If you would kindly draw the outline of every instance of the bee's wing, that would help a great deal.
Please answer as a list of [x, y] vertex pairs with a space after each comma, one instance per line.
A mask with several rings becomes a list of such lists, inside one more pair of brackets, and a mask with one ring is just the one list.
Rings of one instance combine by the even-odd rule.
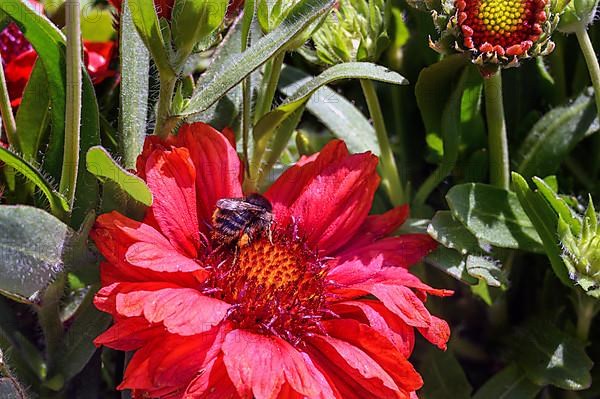
[[256, 205], [247, 202], [243, 199], [233, 198], [235, 199], [222, 199], [218, 200], [216, 204], [217, 208], [224, 210], [235, 211], [249, 211], [255, 213], [259, 213], [264, 211], [264, 209]]

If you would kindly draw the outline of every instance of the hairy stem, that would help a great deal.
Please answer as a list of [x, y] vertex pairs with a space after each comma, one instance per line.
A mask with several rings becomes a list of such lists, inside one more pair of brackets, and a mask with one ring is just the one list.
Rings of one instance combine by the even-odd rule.
[[486, 109], [488, 136], [488, 146], [490, 166], [490, 183], [496, 186], [508, 190], [510, 182], [510, 172], [508, 143], [506, 125], [504, 113], [501, 70], [498, 70], [490, 76], [484, 79], [484, 90]]
[[374, 85], [372, 81], [364, 79], [360, 81], [377, 137], [380, 149], [381, 166], [382, 176], [382, 184], [388, 195], [392, 203], [397, 206], [407, 202], [406, 195], [400, 179], [393, 152], [391, 147], [380, 104]]
[[170, 128], [172, 125], [166, 123], [169, 118], [175, 86], [176, 86], [177, 79], [173, 77], [165, 78], [161, 75], [159, 97], [157, 107], [156, 126], [155, 124], [154, 134], [164, 139], [171, 133]]

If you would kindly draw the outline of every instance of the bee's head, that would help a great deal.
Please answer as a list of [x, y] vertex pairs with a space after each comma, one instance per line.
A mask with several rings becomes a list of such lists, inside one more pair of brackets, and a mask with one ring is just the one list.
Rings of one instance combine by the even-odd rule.
[[272, 211], [272, 206], [269, 200], [260, 194], [256, 193], [252, 193], [247, 196], [246, 199], [247, 202], [265, 209], [268, 213]]

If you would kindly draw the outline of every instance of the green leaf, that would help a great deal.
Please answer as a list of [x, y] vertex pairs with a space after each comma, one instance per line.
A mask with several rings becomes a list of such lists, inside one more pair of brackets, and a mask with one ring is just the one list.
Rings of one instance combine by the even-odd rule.
[[556, 191], [543, 180], [535, 176], [532, 180], [537, 187], [539, 192], [552, 207], [557, 214], [566, 222], [573, 232], [574, 234], [578, 235], [581, 230], [581, 222], [571, 209], [563, 198], [558, 195]]
[[451, 351], [441, 351], [434, 349], [430, 349], [420, 366], [420, 372], [424, 381], [424, 385], [420, 392], [420, 396], [429, 399], [469, 399], [472, 389], [459, 362], [455, 358]]
[[91, 286], [75, 314], [71, 325], [65, 335], [58, 349], [57, 356], [61, 360], [59, 364], [58, 371], [67, 381], [80, 373], [93, 355], [97, 348], [92, 341], [109, 326], [111, 320], [110, 316], [97, 310], [93, 304], [94, 295], [99, 287]]
[[517, 194], [518, 199], [542, 240], [545, 252], [550, 260], [552, 268], [556, 276], [566, 285], [571, 288], [572, 284], [567, 273], [567, 269], [561, 257], [562, 252], [559, 246], [557, 233], [558, 221], [558, 217], [547, 201], [538, 194], [533, 192], [523, 177], [517, 173], [513, 171], [512, 176], [513, 187]]
[[73, 236], [73, 231], [65, 224], [43, 210], [27, 206], [0, 206], [0, 291], [14, 299], [19, 299], [25, 302], [33, 302], [42, 290], [46, 288], [64, 268], [64, 261], [69, 242]]
[[66, 91], [65, 40], [64, 36], [53, 23], [48, 20], [44, 15], [39, 15], [22, 0], [0, 3], [0, 9], [10, 16], [21, 29], [27, 39], [35, 49], [44, 67], [48, 82], [48, 93], [50, 97], [51, 105], [50, 111], [52, 134], [51, 140], [45, 161], [45, 170], [57, 181], [59, 180], [61, 168], [64, 145]]
[[47, 77], [42, 62], [36, 61], [32, 72], [24, 91], [21, 102], [16, 115], [17, 134], [19, 138], [20, 148], [23, 158], [33, 160], [37, 159], [40, 146], [44, 138], [44, 134], [49, 124], [50, 97], [49, 98]]
[[485, 281], [487, 285], [494, 287], [499, 287], [507, 283], [507, 279], [498, 263], [491, 258], [484, 256], [468, 255], [466, 261], [466, 269], [468, 274], [481, 280]]
[[354, 78], [375, 80], [395, 84], [407, 84], [408, 82], [404, 77], [384, 67], [375, 64], [362, 62], [352, 62], [335, 65], [329, 68], [321, 74], [300, 87], [277, 108], [263, 116], [257, 123], [253, 131], [256, 140], [263, 140], [269, 137], [276, 128], [295, 111], [306, 103], [310, 98], [318, 89], [327, 84], [337, 80]]
[[[468, 64], [468, 58], [461, 55], [452, 55], [435, 64], [421, 70], [415, 88], [415, 93], [417, 101], [426, 130], [428, 136], [435, 136], [439, 138], [442, 136], [442, 115], [450, 97], [453, 92], [453, 87], [461, 72]], [[436, 151], [438, 156], [442, 157], [443, 151], [440, 139], [438, 146], [432, 149]]]
[[144, 181], [139, 177], [123, 169], [110, 155], [102, 146], [95, 146], [90, 149], [86, 156], [86, 169], [95, 176], [102, 179], [107, 179], [116, 183], [121, 189], [127, 193], [134, 199], [147, 206], [152, 206], [152, 194]]
[[443, 150], [442, 159], [437, 169], [429, 176], [416, 193], [414, 200], [415, 205], [419, 207], [423, 205], [430, 194], [453, 170], [458, 158], [462, 129], [461, 122], [462, 100], [467, 83], [474, 69], [469, 68], [465, 68], [461, 74], [459, 81], [452, 91], [450, 97], [444, 107], [441, 116], [441, 123], [440, 127], [443, 140]]
[[192, 51], [195, 45], [206, 37], [218, 27], [222, 24], [229, 1], [227, 0], [176, 0], [172, 12], [171, 23], [173, 39], [180, 60], [184, 60]]
[[590, 373], [593, 363], [586, 353], [584, 343], [565, 333], [549, 322], [541, 318], [536, 318], [528, 323], [518, 331], [512, 342], [517, 363], [531, 380], [539, 385], [553, 385], [566, 390], [580, 390], [588, 388], [591, 384], [591, 377]]
[[257, 41], [247, 50], [236, 56], [231, 57], [226, 65], [219, 66], [224, 73], [208, 75], [207, 80], [201, 78], [197, 89], [190, 100], [188, 108], [183, 112], [182, 116], [187, 116], [204, 111], [226, 94], [230, 90], [237, 85], [248, 75], [274, 56], [285, 50], [287, 44], [313, 22], [328, 12], [334, 4], [335, 0], [301, 0], [293, 9], [283, 22], [273, 31]]
[[458, 251], [441, 246], [440, 246], [427, 256], [424, 261], [456, 279], [466, 284], [473, 285], [478, 283], [477, 279], [469, 275], [466, 269], [466, 261], [465, 256], [459, 253]]
[[119, 150], [124, 166], [129, 169], [135, 169], [137, 156], [141, 153], [146, 133], [146, 124], [149, 83], [149, 53], [134, 26], [129, 9], [129, 0], [125, 0], [122, 5], [120, 28], [121, 81], [120, 88], [120, 106], [119, 125], [120, 129], [119, 140]]
[[571, 104], [556, 108], [550, 111], [536, 123], [516, 154], [517, 164], [516, 171], [526, 177], [550, 175], [557, 171], [563, 161], [577, 144], [587, 135], [598, 130], [599, 125], [596, 112], [593, 90], [589, 88]]
[[516, 194], [490, 185], [470, 183], [455, 186], [448, 193], [446, 197], [453, 215], [458, 220], [479, 239], [498, 247], [520, 249], [527, 251], [542, 252], [541, 240], [530, 220], [520, 204]]
[[152, 56], [158, 69], [162, 79], [167, 80], [171, 79], [175, 77], [175, 73], [170, 63], [167, 48], [163, 36], [157, 14], [152, 0], [129, 0], [129, 9], [131, 13], [132, 20], [141, 37]]
[[511, 364], [496, 374], [485, 383], [476, 393], [472, 399], [534, 399], [542, 388], [542, 387], [531, 382], [519, 367], [515, 364]]
[[65, 198], [57, 191], [53, 187], [37, 169], [20, 157], [6, 149], [0, 146], [0, 160], [13, 168], [24, 176], [41, 190], [48, 201], [52, 211], [55, 216], [61, 216], [70, 209]]
[[[327, 86], [323, 86], [314, 92], [306, 104], [306, 109], [315, 116], [337, 137], [345, 141], [351, 153], [359, 153], [369, 151], [379, 156], [379, 147], [374, 129], [365, 116], [346, 98]], [[284, 94], [289, 97], [293, 95], [299, 87], [302, 87], [315, 78], [299, 69], [285, 65], [282, 71], [278, 89]]]
[[95, 95], [95, 91], [90, 78], [85, 69], [81, 80], [83, 84], [82, 91], [81, 126], [80, 135], [78, 175], [76, 189], [75, 202], [71, 216], [70, 225], [77, 228], [83, 221], [90, 211], [94, 210], [98, 202], [99, 192], [99, 188], [95, 177], [87, 171], [85, 163], [83, 161], [89, 149], [94, 146], [100, 144], [100, 140], [99, 133], [100, 129], [98, 104]]
[[459, 222], [452, 215], [450, 211], [438, 211], [427, 228], [427, 233], [433, 238], [447, 248], [454, 249], [464, 255], [471, 253], [482, 253], [483, 251], [476, 237]]

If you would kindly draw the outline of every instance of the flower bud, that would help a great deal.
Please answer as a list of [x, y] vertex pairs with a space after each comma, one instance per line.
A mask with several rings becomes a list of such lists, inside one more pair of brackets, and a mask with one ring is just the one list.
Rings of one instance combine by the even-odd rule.
[[562, 217], [559, 218], [558, 227], [558, 232], [559, 238], [563, 251], [562, 258], [569, 272], [569, 276], [575, 283], [583, 288], [587, 294], [596, 297], [600, 297], [600, 232], [598, 228], [598, 216], [595, 211], [591, 198], [589, 204], [585, 213], [582, 219], [581, 225], [567, 223]]
[[563, 10], [558, 28], [559, 31], [566, 33], [572, 33], [581, 25], [586, 26], [592, 23], [598, 3], [598, 0], [570, 0]]
[[389, 39], [387, 33], [387, 23], [384, 0], [340, 0], [338, 9], [334, 10], [321, 27], [317, 30], [313, 36], [317, 54], [320, 60], [328, 64], [337, 64], [345, 62], [362, 61], [374, 62], [378, 60], [382, 53], [389, 44]]

